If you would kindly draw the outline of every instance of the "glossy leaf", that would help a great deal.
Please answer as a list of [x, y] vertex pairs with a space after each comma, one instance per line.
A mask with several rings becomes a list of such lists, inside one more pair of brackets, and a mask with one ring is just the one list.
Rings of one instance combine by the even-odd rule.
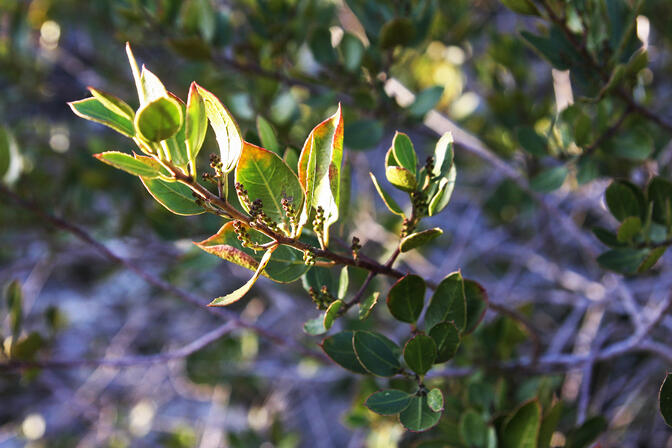
[[377, 303], [379, 298], [380, 294], [379, 292], [375, 292], [366, 297], [359, 305], [359, 309], [358, 316], [359, 320], [363, 320], [367, 319], [373, 310]]
[[142, 183], [149, 192], [154, 198], [158, 202], [170, 211], [179, 215], [195, 215], [204, 213], [203, 208], [197, 204], [190, 188], [178, 182], [169, 182], [159, 179], [141, 178]]
[[159, 142], [167, 139], [175, 135], [183, 125], [183, 113], [181, 105], [174, 98], [167, 97], [160, 97], [144, 105], [138, 112], [135, 118], [135, 127], [138, 133], [146, 140], [152, 142]]
[[396, 132], [392, 144], [393, 151], [395, 158], [400, 165], [415, 175], [417, 168], [417, 156], [410, 138], [405, 133]]
[[343, 300], [336, 300], [330, 304], [324, 315], [323, 324], [326, 330], [329, 330], [332, 326], [335, 320], [338, 316], [338, 313], [344, 304]]
[[419, 375], [423, 375], [429, 371], [436, 360], [437, 354], [437, 347], [434, 339], [429, 336], [422, 334], [418, 334], [407, 342], [405, 345], [403, 353], [404, 359], [409, 368]]
[[466, 324], [466, 301], [463, 278], [460, 272], [456, 272], [449, 275], [443, 279], [436, 289], [429, 304], [425, 317], [425, 327], [430, 330], [437, 324], [443, 322], [453, 322], [459, 331], [464, 331]]
[[428, 216], [434, 216], [440, 212], [446, 207], [450, 200], [455, 186], [456, 176], [456, 168], [454, 164], [452, 164], [449, 170], [448, 175], [440, 180], [437, 192], [430, 200], [428, 211]]
[[459, 347], [461, 339], [459, 331], [455, 325], [451, 322], [443, 322], [438, 324], [437, 324], [430, 330], [429, 335], [434, 341], [437, 348], [436, 363], [440, 363], [445, 362], [453, 358]]
[[443, 234], [443, 230], [439, 228], [433, 228], [413, 233], [401, 239], [400, 244], [400, 248], [401, 252], [407, 252], [416, 248], [427, 244], [437, 238]]
[[242, 135], [238, 126], [227, 109], [214, 94], [197, 84], [196, 87], [204, 102], [206, 115], [211, 126], [214, 131], [219, 148], [224, 173], [231, 172], [236, 166], [243, 150], [243, 142]]
[[227, 306], [243, 298], [257, 281], [270, 259], [273, 252], [278, 246], [276, 245], [266, 250], [253, 276], [242, 286], [231, 293], [227, 294], [226, 296], [216, 298], [207, 306]]
[[442, 392], [439, 388], [432, 388], [427, 395], [427, 403], [431, 410], [435, 412], [439, 412], [443, 411], [444, 407], [444, 400]]
[[386, 175], [387, 179], [391, 184], [400, 189], [405, 191], [410, 192], [414, 191], [417, 187], [417, 181], [415, 175], [403, 167], [393, 166], [386, 169]]
[[125, 171], [130, 174], [147, 178], [155, 178], [159, 176], [161, 168], [159, 163], [150, 158], [137, 158], [125, 153], [113, 151], [106, 152], [94, 155], [94, 157], [101, 161], [118, 169]]
[[401, 368], [399, 361], [399, 347], [393, 342], [381, 334], [365, 331], [356, 331], [353, 336], [352, 343], [357, 358], [363, 367], [369, 372], [375, 375], [386, 377], [392, 376], [399, 372]]
[[466, 326], [464, 330], [464, 334], [468, 334], [474, 331], [484, 317], [487, 310], [489, 301], [486, 290], [478, 283], [472, 280], [464, 279], [464, 286], [467, 310], [466, 317]]
[[410, 403], [406, 409], [400, 413], [399, 419], [403, 426], [410, 431], [419, 432], [425, 431], [435, 426], [440, 419], [442, 413], [433, 411], [428, 404], [427, 396], [416, 396], [412, 398]]
[[143, 65], [140, 75], [140, 81], [142, 86], [144, 97], [141, 101], [141, 108], [150, 103], [167, 96], [167, 91], [164, 85], [157, 76]]
[[119, 98], [113, 95], [98, 89], [92, 87], [88, 87], [89, 92], [107, 109], [116, 114], [126, 118], [132, 122], [134, 119], [135, 111], [125, 102]]
[[344, 331], [328, 337], [323, 340], [321, 346], [325, 353], [335, 362], [344, 368], [355, 373], [365, 374], [368, 373], [359, 361], [355, 353], [353, 346], [353, 331]]
[[322, 239], [327, 245], [329, 241], [329, 227], [339, 219], [340, 181], [343, 157], [343, 120], [340, 104], [335, 114], [316, 126], [309, 135], [300, 154], [298, 166], [298, 175], [300, 183], [306, 193], [306, 205], [301, 220], [302, 224], [307, 222], [310, 210], [320, 207], [324, 210], [324, 219]]
[[661, 386], [658, 399], [659, 403], [659, 409], [662, 416], [665, 422], [668, 426], [672, 427], [672, 380], [671, 376], [668, 372]]
[[424, 280], [420, 277], [416, 275], [406, 275], [395, 283], [389, 291], [386, 302], [391, 314], [398, 320], [403, 322], [410, 323], [416, 322], [422, 311], [426, 286]]
[[192, 82], [190, 86], [186, 107], [185, 122], [185, 142], [189, 159], [193, 164], [203, 144], [207, 131], [208, 122], [206, 113], [205, 104], [200, 94], [196, 83]]
[[[294, 216], [297, 221], [304, 203], [304, 195], [303, 190], [296, 175], [277, 154], [245, 142], [236, 171], [236, 182], [241, 183], [248, 192], [249, 198], [252, 202], [258, 199], [262, 201], [264, 213], [275, 222], [289, 235], [291, 231], [290, 220], [282, 207], [281, 202], [284, 198], [288, 199], [292, 204], [295, 212]], [[245, 202], [241, 201], [242, 206], [249, 212], [249, 207]]]
[[376, 413], [382, 415], [394, 415], [398, 414], [407, 408], [411, 401], [412, 395], [400, 390], [389, 389], [376, 392], [369, 396], [364, 404], [367, 408]]
[[383, 202], [391, 212], [400, 216], [404, 216], [403, 210], [401, 208], [397, 203], [382, 187], [377, 180], [373, 173], [370, 172], [369, 174], [376, 190], [383, 201]]
[[259, 138], [264, 148], [277, 154], [282, 157], [282, 148], [278, 141], [272, 126], [262, 115], [257, 116], [256, 125]]
[[131, 138], [135, 136], [135, 129], [133, 121], [127, 117], [116, 113], [110, 110], [96, 98], [89, 98], [68, 103], [75, 114], [85, 119], [99, 123], [109, 127], [118, 132], [126, 136]]
[[541, 420], [541, 406], [537, 400], [531, 400], [520, 406], [505, 422], [502, 430], [503, 448], [537, 448], [537, 443]]
[[141, 105], [144, 105], [147, 101], [146, 95], [143, 86], [141, 78], [141, 74], [137, 63], [133, 53], [130, 46], [129, 42], [126, 42], [126, 51], [129, 62], [132, 72], [139, 100]]

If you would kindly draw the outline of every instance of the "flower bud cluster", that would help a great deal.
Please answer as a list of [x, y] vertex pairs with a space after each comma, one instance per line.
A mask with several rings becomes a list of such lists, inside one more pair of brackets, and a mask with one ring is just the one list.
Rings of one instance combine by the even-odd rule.
[[316, 210], [315, 216], [312, 223], [313, 225], [313, 230], [319, 235], [323, 234], [324, 226], [324, 209], [320, 206], [318, 206]]
[[316, 304], [317, 309], [322, 310], [326, 310], [329, 306], [335, 299], [331, 293], [327, 289], [326, 285], [323, 285], [319, 291], [312, 287], [309, 288], [309, 294], [312, 300]]
[[415, 211], [418, 216], [422, 216], [426, 214], [428, 207], [426, 195], [422, 192], [415, 191], [411, 193], [411, 199], [413, 207]]
[[432, 156], [428, 156], [426, 160], [425, 166], [425, 170], [426, 170], [428, 176], [431, 178], [433, 177], [433, 172], [435, 165], [434, 157]]
[[235, 220], [237, 221], [233, 221], [233, 227], [237, 237], [243, 247], [256, 248], [256, 244], [252, 242], [251, 237], [250, 239], [249, 233], [245, 225], [241, 221]]
[[221, 158], [217, 154], [211, 153], [210, 156], [210, 166], [213, 170], [215, 173], [215, 177], [222, 177], [223, 175], [223, 163], [221, 162]]
[[286, 216], [290, 224], [292, 234], [296, 233], [297, 224], [296, 215], [296, 211], [292, 203], [292, 200], [284, 196], [281, 201], [281, 205]]
[[303, 260], [306, 266], [311, 266], [315, 264], [315, 254], [310, 250], [305, 250], [303, 253]]
[[358, 259], [358, 255], [360, 250], [362, 246], [361, 246], [359, 238], [355, 236], [352, 237], [351, 249], [353, 257], [356, 261]]
[[253, 201], [250, 200], [248, 192], [240, 182], [236, 182], [235, 187], [237, 194], [245, 208], [247, 208], [252, 219], [249, 225], [254, 226], [256, 224], [264, 226], [276, 232], [280, 232], [278, 226], [271, 218], [267, 216], [263, 210], [263, 202], [260, 198]]

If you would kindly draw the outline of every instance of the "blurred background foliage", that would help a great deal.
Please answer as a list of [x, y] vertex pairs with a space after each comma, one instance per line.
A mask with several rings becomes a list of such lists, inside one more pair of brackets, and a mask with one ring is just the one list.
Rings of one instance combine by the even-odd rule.
[[[258, 117], [268, 120], [288, 161], [295, 159], [309, 130], [343, 104], [345, 144], [353, 164], [353, 195], [349, 219], [340, 229], [341, 238], [359, 234], [369, 255], [384, 254], [398, 225], [373, 195], [367, 172], [381, 165], [395, 129], [410, 133], [421, 155], [428, 155], [436, 140], [435, 114], [478, 137], [485, 148], [521, 173], [520, 179], [457, 147], [459, 173], [455, 203], [440, 222], [447, 234], [437, 245], [403, 262], [429, 277], [439, 278], [458, 267], [485, 284], [493, 300], [511, 304], [544, 331], [540, 344], [561, 352], [569, 342], [555, 339], [609, 309], [598, 345], [611, 341], [627, 326], [628, 306], [606, 300], [623, 285], [594, 262], [601, 247], [584, 250], [585, 240], [567, 232], [534, 196], [546, 192], [552, 207], [567, 214], [591, 242], [591, 225], [616, 226], [600, 202], [606, 180], [625, 176], [643, 186], [653, 172], [670, 177], [670, 128], [672, 13], [668, 1], [547, 1], [594, 59], [592, 67], [551, 21], [511, 11], [496, 0], [330, 1], [320, 0], [3, 0], [0, 4], [0, 139], [11, 154], [1, 175], [14, 192], [83, 227], [115, 251], [182, 287], [207, 297], [245, 276], [189, 244], [215, 233], [221, 222], [214, 216], [175, 217], [149, 198], [138, 182], [90, 157], [105, 150], [128, 150], [126, 141], [103, 127], [75, 118], [65, 103], [86, 96], [86, 86], [100, 87], [137, 106], [122, 45], [130, 41], [138, 59], [159, 75], [170, 91], [185, 99], [192, 79], [217, 94], [233, 113], [248, 141], [259, 142]], [[639, 354], [595, 366], [588, 388], [593, 395], [588, 419], [578, 400], [576, 375], [519, 375], [482, 369], [443, 382], [447, 414], [428, 437], [403, 432], [398, 422], [371, 413], [361, 403], [377, 388], [375, 380], [347, 376], [246, 330], [227, 336], [181, 362], [124, 369], [31, 370], [0, 375], [0, 446], [230, 446], [234, 447], [353, 446], [492, 446], [487, 430], [524, 401], [537, 396], [546, 416], [560, 396], [566, 405], [552, 446], [588, 446], [607, 427], [602, 446], [667, 446], [669, 436], [655, 411], [655, 388], [665, 370], [661, 363]], [[128, 353], [149, 354], [188, 343], [214, 321], [206, 313], [188, 308], [105, 259], [5, 196], [0, 201], [0, 282], [23, 297], [23, 310], [12, 311], [11, 300], [3, 302], [0, 334], [22, 359], [91, 358]], [[294, 338], [314, 310], [300, 284], [284, 288], [262, 281], [254, 298], [234, 307], [245, 317]], [[513, 320], [489, 314], [483, 327], [462, 348], [453, 364], [462, 367], [509, 360], [534, 351], [527, 331]], [[624, 283], [642, 308], [668, 287], [666, 258], [646, 277]], [[374, 317], [376, 324], [396, 328], [381, 308]], [[659, 121], [633, 108], [624, 95], [651, 110]], [[298, 344], [314, 349], [316, 340], [302, 335]], [[527, 1], [506, 1], [517, 12]], [[375, 324], [345, 321], [345, 328]], [[351, 285], [366, 273], [353, 271]], [[217, 147], [210, 135], [205, 147]]]

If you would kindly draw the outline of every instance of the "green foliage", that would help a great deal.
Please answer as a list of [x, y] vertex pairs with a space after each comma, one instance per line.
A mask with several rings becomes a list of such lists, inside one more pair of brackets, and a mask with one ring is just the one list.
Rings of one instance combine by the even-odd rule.
[[420, 315], [424, 304], [424, 298], [426, 286], [424, 281], [421, 277], [414, 275], [407, 275], [396, 282], [390, 290], [387, 297], [387, 305], [390, 312], [397, 320], [409, 323], [415, 323]]
[[668, 426], [672, 426], [672, 380], [670, 380], [670, 374], [668, 373], [665, 378], [660, 388], [658, 400], [659, 402], [659, 409], [662, 416], [665, 422]]

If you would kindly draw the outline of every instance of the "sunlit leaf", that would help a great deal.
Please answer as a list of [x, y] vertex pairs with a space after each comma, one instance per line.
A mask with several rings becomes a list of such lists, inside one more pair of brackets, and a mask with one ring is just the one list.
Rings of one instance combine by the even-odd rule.
[[241, 287], [231, 293], [230, 293], [225, 296], [216, 298], [207, 306], [227, 306], [243, 298], [249, 291], [256, 282], [269, 261], [273, 252], [278, 246], [276, 245], [268, 249], [264, 254], [252, 278]]
[[401, 252], [407, 252], [416, 248], [427, 244], [437, 238], [443, 234], [443, 230], [439, 228], [433, 228], [422, 231], [413, 233], [401, 239], [400, 244], [400, 248]]
[[118, 169], [125, 171], [130, 174], [147, 178], [154, 178], [158, 177], [161, 169], [160, 164], [152, 159], [148, 158], [137, 158], [125, 153], [114, 151], [109, 151], [99, 154], [95, 154], [94, 157], [101, 161]]
[[175, 135], [183, 125], [183, 113], [182, 108], [178, 101], [170, 97], [164, 96], [147, 103], [139, 109], [135, 119], [135, 127], [138, 133], [146, 140], [152, 142], [159, 142], [167, 139]]
[[397, 203], [382, 187], [377, 180], [373, 173], [370, 172], [369, 174], [376, 190], [383, 201], [383, 202], [391, 212], [400, 216], [404, 216], [403, 210], [401, 208]]
[[323, 322], [325, 329], [329, 330], [332, 326], [335, 320], [338, 316], [338, 314], [344, 303], [342, 300], [336, 300], [330, 304], [325, 313], [324, 317]]
[[185, 141], [189, 160], [194, 162], [203, 144], [206, 134], [208, 122], [205, 107], [205, 103], [200, 95], [196, 82], [191, 83], [186, 106], [185, 129]]
[[96, 98], [89, 98], [68, 103], [75, 114], [83, 118], [105, 125], [126, 136], [131, 138], [135, 136], [135, 130], [134, 123], [127, 117], [116, 113], [109, 109]]
[[434, 216], [442, 211], [448, 204], [452, 196], [454, 190], [456, 179], [456, 168], [453, 163], [450, 168], [447, 176], [441, 179], [436, 193], [430, 200], [428, 210], [428, 216]]
[[188, 187], [178, 182], [169, 182], [159, 179], [141, 178], [142, 183], [149, 192], [154, 198], [158, 202], [170, 211], [179, 215], [195, 215], [204, 213], [203, 209], [196, 201], [192, 194], [192, 190]]

